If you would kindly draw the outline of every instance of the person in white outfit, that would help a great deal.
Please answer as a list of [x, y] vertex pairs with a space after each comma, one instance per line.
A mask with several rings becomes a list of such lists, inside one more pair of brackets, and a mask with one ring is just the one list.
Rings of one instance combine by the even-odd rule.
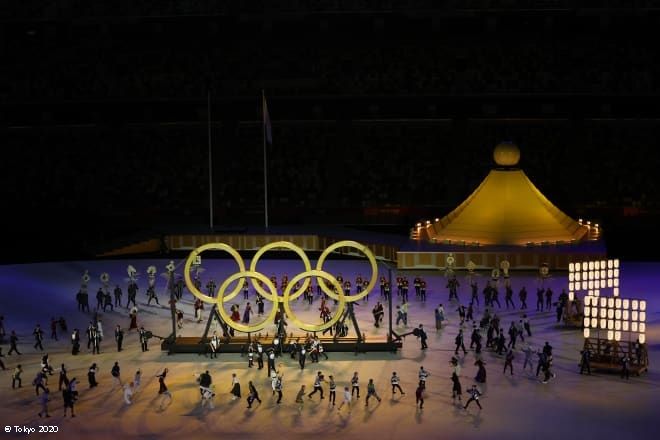
[[134, 375], [133, 388], [133, 393], [137, 392], [140, 386], [141, 378], [141, 371], [139, 368]]
[[351, 393], [348, 386], [344, 386], [344, 398], [342, 402], [338, 408], [338, 411], [342, 411], [341, 410], [345, 403], [347, 405], [349, 409], [349, 414], [351, 411], [351, 402], [352, 398]]
[[131, 382], [125, 384], [123, 394], [125, 403], [128, 405], [132, 404], [131, 398], [132, 398], [134, 391], [134, 384], [135, 383]]

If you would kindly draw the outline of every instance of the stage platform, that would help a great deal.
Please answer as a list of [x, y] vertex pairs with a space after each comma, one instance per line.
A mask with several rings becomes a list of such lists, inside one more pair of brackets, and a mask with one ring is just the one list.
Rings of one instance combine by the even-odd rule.
[[[365, 342], [357, 342], [357, 338], [353, 337], [338, 338], [336, 342], [333, 337], [320, 337], [325, 352], [331, 353], [336, 352], [362, 353], [371, 352], [395, 352], [402, 347], [402, 342], [389, 342], [385, 339], [370, 339]], [[168, 352], [168, 354], [191, 353], [203, 354], [207, 353], [208, 343], [203, 341], [201, 337], [178, 337], [173, 344], [166, 340], [161, 343], [161, 349]], [[247, 353], [247, 348], [248, 340], [247, 336], [237, 336], [230, 339], [223, 337], [218, 354], [229, 353]], [[251, 340], [260, 342], [265, 350], [273, 346], [273, 336], [263, 336], [258, 338], [252, 337]], [[294, 335], [294, 339], [302, 341], [305, 339], [305, 335], [299, 336]], [[286, 355], [288, 348], [288, 344], [286, 340], [283, 348]]]
[[[162, 241], [151, 238], [103, 253], [98, 256], [118, 256], [154, 252], [158, 252], [163, 246], [173, 253], [184, 253], [208, 243], [223, 242], [242, 252], [254, 252], [264, 245], [277, 241], [289, 241], [310, 252], [321, 252], [333, 243], [342, 240], [353, 240], [368, 246], [378, 259], [393, 263], [399, 269], [412, 270], [423, 269], [442, 270], [446, 268], [446, 258], [451, 253], [455, 258], [455, 269], [464, 269], [469, 261], [474, 261], [476, 270], [490, 270], [497, 267], [502, 260], [509, 261], [511, 270], [523, 270], [538, 269], [542, 263], [548, 264], [550, 270], [567, 270], [569, 262], [607, 258], [606, 246], [602, 240], [557, 244], [548, 244], [529, 246], [507, 246], [433, 243], [413, 239], [407, 236], [360, 230], [344, 227], [306, 225], [302, 226], [282, 226], [267, 228], [250, 228], [211, 234], [203, 232], [203, 228], [172, 231], [161, 235]], [[339, 249], [343, 256], [362, 256], [354, 248]]]

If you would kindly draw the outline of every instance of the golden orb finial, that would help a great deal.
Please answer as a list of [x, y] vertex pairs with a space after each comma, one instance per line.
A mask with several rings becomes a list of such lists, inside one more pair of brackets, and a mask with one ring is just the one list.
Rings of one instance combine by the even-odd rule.
[[509, 142], [502, 142], [496, 146], [493, 153], [493, 157], [495, 161], [498, 166], [508, 167], [512, 167], [517, 165], [520, 159], [520, 151], [517, 145], [513, 143]]

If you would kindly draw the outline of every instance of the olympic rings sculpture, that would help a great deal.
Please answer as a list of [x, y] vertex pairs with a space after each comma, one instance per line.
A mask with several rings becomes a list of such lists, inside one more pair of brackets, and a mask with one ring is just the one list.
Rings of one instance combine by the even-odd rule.
[[[317, 261], [316, 268], [312, 269], [310, 261], [303, 249], [287, 240], [270, 243], [260, 248], [252, 259], [249, 270], [246, 270], [245, 263], [237, 250], [225, 243], [211, 243], [200, 246], [192, 250], [185, 263], [184, 274], [186, 286], [195, 297], [206, 303], [215, 304], [220, 315], [227, 325], [238, 331], [250, 333], [261, 330], [273, 321], [281, 302], [288, 319], [300, 329], [312, 332], [322, 331], [334, 325], [341, 317], [347, 303], [358, 301], [370, 293], [375, 286], [378, 279], [378, 269], [374, 255], [367, 246], [354, 241], [346, 240], [334, 243], [324, 250]], [[370, 263], [372, 274], [367, 287], [356, 295], [346, 295], [337, 278], [322, 269], [326, 259], [332, 252], [343, 247], [350, 247], [361, 251]], [[219, 286], [216, 297], [209, 296], [201, 292], [195, 285], [190, 275], [192, 266], [201, 253], [209, 250], [219, 250], [227, 252], [237, 263], [238, 271], [226, 278]], [[241, 291], [242, 283], [237, 281], [248, 279], [260, 296], [274, 304], [267, 318], [259, 323], [248, 325], [232, 321], [222, 304], [231, 300]], [[269, 250], [284, 248], [293, 251], [301, 258], [305, 270], [292, 278], [280, 297], [275, 286], [269, 278], [256, 270], [259, 259]], [[290, 301], [298, 298], [309, 286], [311, 278], [315, 278], [322, 291], [338, 302], [338, 307], [331, 319], [323, 324], [312, 324], [301, 321], [291, 309]], [[300, 280], [305, 280], [296, 291], [292, 291]], [[227, 288], [236, 281], [235, 287], [227, 294]]]

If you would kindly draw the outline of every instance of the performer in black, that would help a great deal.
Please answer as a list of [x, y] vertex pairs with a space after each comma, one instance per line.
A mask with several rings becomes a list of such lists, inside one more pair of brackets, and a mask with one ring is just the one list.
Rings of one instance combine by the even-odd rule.
[[43, 337], [43, 332], [41, 329], [39, 324], [38, 323], [33, 331], [33, 334], [35, 338], [35, 342], [34, 347], [36, 350], [38, 346], [41, 351], [45, 350], [44, 349], [42, 345]]
[[9, 350], [7, 355], [11, 355], [13, 353], [11, 352], [15, 352], [19, 355], [21, 355], [22, 354], [18, 351], [17, 346], [18, 338], [14, 330], [11, 334], [10, 337], [10, 350]]
[[120, 352], [122, 351], [122, 345], [123, 341], [124, 333], [119, 324], [116, 326], [115, 333], [115, 338], [117, 345], [117, 351]]
[[138, 330], [140, 343], [141, 345], [142, 352], [148, 351], [148, 342], [147, 333], [142, 325], [139, 330]]
[[581, 356], [580, 369], [580, 374], [584, 374], [583, 373], [586, 368], [588, 376], [589, 375], [591, 375], [590, 362], [591, 353], [589, 349], [587, 348], [586, 348], [580, 352]]

